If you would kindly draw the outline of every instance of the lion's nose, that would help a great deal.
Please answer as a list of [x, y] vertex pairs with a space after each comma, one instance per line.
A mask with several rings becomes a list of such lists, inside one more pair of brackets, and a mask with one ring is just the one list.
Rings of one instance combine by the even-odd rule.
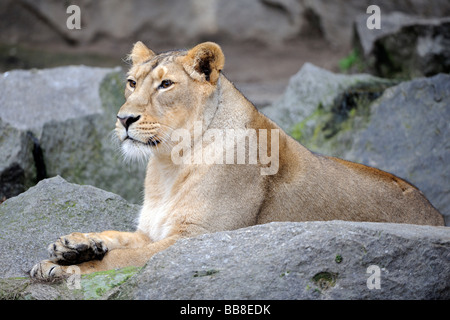
[[117, 117], [121, 123], [124, 127], [126, 129], [128, 129], [131, 124], [137, 122], [140, 118], [140, 116], [135, 117], [133, 116], [129, 116], [123, 117], [117, 116]]

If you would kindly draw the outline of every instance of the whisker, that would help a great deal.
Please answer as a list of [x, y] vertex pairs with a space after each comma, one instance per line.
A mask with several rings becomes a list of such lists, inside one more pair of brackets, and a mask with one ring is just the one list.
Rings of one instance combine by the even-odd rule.
[[163, 147], [167, 152], [171, 152], [174, 146], [175, 146], [175, 142], [171, 140], [171, 134], [165, 131], [161, 131], [159, 134], [161, 135], [161, 142], [164, 142], [157, 145]]
[[[131, 139], [132, 138], [121, 141], [120, 134], [118, 134], [117, 129], [112, 130], [109, 134], [114, 146], [121, 155], [124, 162], [128, 164], [136, 164], [140, 166], [146, 166], [150, 158], [151, 157], [157, 154], [171, 153], [173, 148], [176, 144], [176, 141], [171, 141], [171, 135], [176, 129], [169, 125], [158, 123], [159, 126], [152, 129], [156, 133], [149, 136], [149, 134], [144, 134], [134, 131], [135, 140]], [[138, 141], [147, 141], [147, 143], [143, 143]]]

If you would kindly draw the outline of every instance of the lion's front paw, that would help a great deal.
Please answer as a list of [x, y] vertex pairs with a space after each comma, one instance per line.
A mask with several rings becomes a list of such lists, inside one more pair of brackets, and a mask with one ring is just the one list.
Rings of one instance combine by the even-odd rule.
[[108, 250], [103, 241], [93, 233], [87, 233], [89, 234], [75, 232], [69, 235], [61, 237], [53, 244], [49, 245], [48, 249], [50, 256], [50, 260], [62, 265], [69, 265], [78, 264], [86, 261], [95, 260], [101, 260], [107, 252]]
[[35, 279], [44, 280], [51, 280], [55, 278], [61, 277], [65, 275], [65, 273], [62, 268], [62, 267], [49, 260], [44, 260], [37, 264], [32, 268], [30, 272], [30, 276]]

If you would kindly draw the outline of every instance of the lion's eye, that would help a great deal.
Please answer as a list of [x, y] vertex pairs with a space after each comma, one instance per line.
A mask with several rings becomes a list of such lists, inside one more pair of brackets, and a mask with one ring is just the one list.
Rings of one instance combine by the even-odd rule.
[[136, 81], [132, 80], [133, 79], [128, 79], [128, 83], [130, 87], [134, 89], [136, 86]]
[[168, 88], [173, 85], [173, 82], [170, 80], [163, 80], [159, 86], [158, 85], [158, 89], [164, 89]]

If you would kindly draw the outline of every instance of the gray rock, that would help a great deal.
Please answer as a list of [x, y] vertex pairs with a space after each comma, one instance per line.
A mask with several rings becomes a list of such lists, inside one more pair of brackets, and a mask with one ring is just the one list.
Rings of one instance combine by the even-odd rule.
[[[81, 66], [71, 66], [50, 69], [25, 71], [17, 70], [4, 73], [0, 78], [0, 129], [2, 133], [1, 144], [7, 146], [0, 149], [0, 156], [7, 159], [0, 167], [2, 176], [17, 176], [16, 170], [25, 172], [23, 179], [14, 179], [15, 183], [9, 182], [2, 183], [1, 189], [18, 190], [4, 195], [7, 197], [14, 196], [43, 178], [59, 175], [72, 182], [80, 184], [89, 184], [118, 194], [135, 203], [140, 203], [145, 170], [144, 166], [125, 164], [111, 137], [115, 124], [117, 112], [124, 101], [123, 93], [124, 75], [120, 69], [96, 68]], [[37, 148], [38, 154], [32, 154], [33, 148]]]
[[119, 69], [100, 68], [81, 66], [70, 66], [41, 70], [16, 70], [5, 72], [0, 78], [0, 104], [2, 120], [20, 130], [30, 130], [40, 139], [44, 125], [51, 121], [63, 122], [68, 119], [75, 119], [90, 115], [98, 115], [104, 112], [99, 93], [101, 82], [108, 74], [119, 71]]
[[[328, 113], [332, 112], [336, 101], [341, 99], [350, 91], [354, 89], [363, 90], [368, 87], [371, 91], [379, 95], [383, 92], [385, 88], [395, 84], [395, 82], [365, 74], [346, 75], [334, 73], [316, 66], [310, 63], [305, 63], [302, 67], [289, 81], [289, 83], [283, 95], [275, 102], [271, 106], [261, 109], [263, 113], [278, 124], [284, 130], [298, 140], [309, 142], [315, 134], [317, 123], [316, 118]], [[306, 144], [307, 147], [315, 147], [314, 143]]]
[[[450, 228], [410, 225], [332, 221], [333, 222], [273, 223], [237, 230], [204, 235], [196, 238], [182, 240], [151, 258], [142, 271], [131, 278], [110, 295], [110, 299], [323, 299], [450, 299]], [[371, 266], [379, 273], [380, 289], [373, 288], [376, 282]]]
[[[0, 165], [1, 181], [0, 187], [1, 191], [0, 198], [8, 198], [17, 195], [36, 183], [47, 175], [40, 141], [44, 126], [48, 123], [59, 123], [69, 119], [82, 119], [86, 116], [93, 115], [99, 115], [103, 112], [99, 95], [100, 80], [114, 69], [89, 68], [82, 66], [29, 71], [21, 70], [15, 70], [3, 73], [0, 79], [0, 123], [1, 141], [0, 156], [2, 160]], [[34, 156], [33, 151], [37, 151], [41, 154]], [[51, 175], [58, 174], [51, 171]]]
[[355, 23], [355, 37], [354, 41], [361, 54], [366, 65], [371, 72], [383, 77], [392, 77], [407, 78], [425, 76], [431, 76], [442, 72], [446, 73], [450, 72], [450, 18], [423, 18], [398, 12], [382, 15], [382, 28], [370, 30], [366, 27], [366, 16], [360, 16]]
[[75, 232], [97, 232], [112, 229], [116, 230], [131, 231], [135, 228], [135, 219], [138, 214], [139, 206], [131, 204], [119, 196], [90, 186], [81, 186], [69, 183], [59, 176], [44, 180], [20, 195], [7, 200], [0, 205], [0, 262], [0, 278], [23, 276], [39, 261], [48, 258], [46, 247], [60, 236]]
[[6, 199], [19, 194], [35, 183], [36, 179], [36, 171], [35, 162], [33, 158], [33, 145], [32, 136], [26, 132], [17, 129], [6, 123], [0, 118], [0, 191], [0, 202]]
[[[314, 1], [302, 1], [305, 7], [311, 9], [318, 18], [320, 27], [323, 32], [325, 38], [334, 45], [338, 46], [351, 43], [353, 23], [356, 17], [360, 16], [365, 27], [370, 14], [366, 14], [367, 8], [371, 5], [379, 5], [381, 12], [382, 30], [384, 27], [385, 17], [391, 13], [400, 11], [409, 14], [425, 17], [443, 17], [448, 16], [450, 9], [448, 1], [444, 0], [427, 1], [419, 0], [400, 0], [396, 1], [384, 0], [379, 0], [375, 1], [371, 0], [348, 0], [338, 1], [316, 0]], [[285, 0], [277, 0], [282, 2]]]

